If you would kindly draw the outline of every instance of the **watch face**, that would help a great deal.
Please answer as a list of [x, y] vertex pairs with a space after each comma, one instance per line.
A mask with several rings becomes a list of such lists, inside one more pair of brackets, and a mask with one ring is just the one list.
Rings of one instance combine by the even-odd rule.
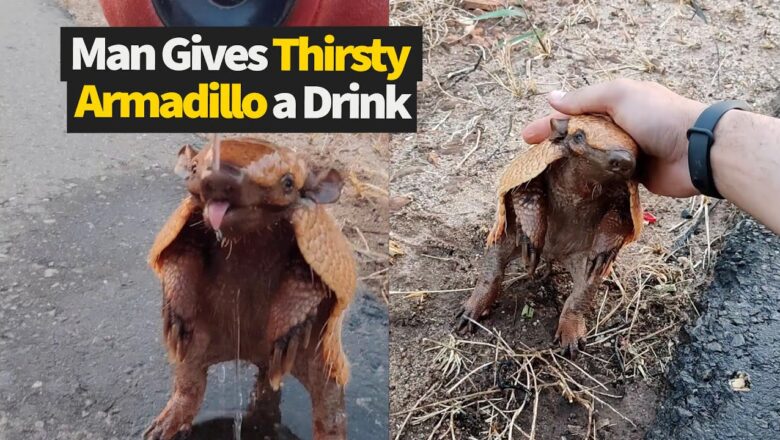
[[243, 27], [264, 26], [276, 26], [283, 23], [296, 0], [151, 0], [162, 23], [167, 26], [239, 26]]

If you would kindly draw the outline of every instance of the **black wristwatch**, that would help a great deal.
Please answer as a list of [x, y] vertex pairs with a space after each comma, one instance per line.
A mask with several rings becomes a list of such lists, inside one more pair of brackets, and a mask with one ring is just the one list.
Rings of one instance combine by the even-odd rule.
[[729, 101], [723, 101], [712, 105], [703, 111], [694, 124], [686, 133], [688, 141], [688, 157], [689, 171], [693, 185], [704, 195], [717, 198], [723, 198], [715, 186], [710, 158], [710, 153], [714, 140], [713, 132], [718, 122], [725, 113], [733, 109], [747, 110], [749, 106], [744, 101], [733, 100]]

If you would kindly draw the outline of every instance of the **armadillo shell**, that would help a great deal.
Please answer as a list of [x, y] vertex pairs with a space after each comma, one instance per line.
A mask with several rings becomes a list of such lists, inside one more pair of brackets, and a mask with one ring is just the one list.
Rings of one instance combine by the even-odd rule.
[[179, 235], [196, 209], [196, 205], [191, 196], [187, 196], [179, 205], [172, 215], [170, 216], [157, 235], [148, 256], [148, 263], [160, 279], [162, 276], [162, 267], [164, 262], [162, 258], [162, 254], [175, 240]]
[[[506, 226], [506, 216], [505, 195], [514, 188], [533, 179], [544, 172], [550, 164], [564, 157], [564, 152], [561, 147], [548, 140], [532, 146], [514, 159], [505, 169], [498, 183], [497, 196], [497, 205], [495, 222], [487, 238], [487, 247], [492, 246], [503, 236]], [[643, 220], [641, 204], [638, 189], [638, 182], [634, 180], [628, 180], [628, 186], [630, 197], [630, 206], [634, 232], [625, 238], [624, 245], [637, 239], [643, 226]]]
[[625, 238], [623, 244], [625, 245], [638, 239], [644, 225], [643, 212], [639, 195], [638, 185], [638, 181], [633, 179], [628, 181], [628, 185], [630, 196], [630, 205], [633, 228], [633, 233]]
[[542, 173], [548, 165], [564, 157], [564, 151], [549, 140], [532, 146], [514, 159], [510, 163], [505, 169], [499, 181], [497, 191], [497, 206], [495, 223], [488, 236], [487, 241], [488, 246], [495, 244], [504, 234], [506, 226], [506, 216], [505, 195], [514, 188], [531, 180]]
[[[332, 218], [322, 206], [312, 203], [302, 202], [292, 215], [292, 221], [299, 250], [312, 269], [336, 295], [336, 302], [326, 325], [321, 344], [324, 360], [329, 367], [331, 377], [342, 386], [347, 383], [349, 375], [349, 366], [341, 344], [341, 330], [344, 313], [354, 297], [356, 286], [356, 265], [350, 244]], [[197, 208], [195, 203], [189, 195], [181, 203], [157, 235], [148, 258], [149, 265], [160, 278], [164, 261], [162, 255], [165, 249], [172, 244]]]
[[347, 383], [349, 375], [349, 366], [341, 344], [341, 329], [345, 311], [353, 299], [356, 287], [356, 265], [351, 246], [335, 222], [322, 205], [311, 203], [301, 203], [299, 208], [294, 211], [292, 219], [298, 246], [305, 260], [324, 282], [336, 295], [336, 302], [327, 323], [322, 339], [323, 354], [326, 363], [330, 369], [330, 374], [341, 386]]

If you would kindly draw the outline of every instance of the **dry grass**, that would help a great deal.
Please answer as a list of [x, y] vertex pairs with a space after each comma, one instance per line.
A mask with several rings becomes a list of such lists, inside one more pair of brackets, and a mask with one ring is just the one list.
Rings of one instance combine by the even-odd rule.
[[[493, 439], [535, 438], [541, 392], [548, 388], [560, 393], [570, 402], [576, 402], [588, 409], [591, 414], [596, 403], [611, 407], [603, 398], [616, 398], [604, 384], [573, 362], [550, 349], [534, 350], [521, 343], [519, 349], [511, 347], [499, 332], [480, 327], [490, 335], [491, 342], [480, 342], [452, 337], [446, 342], [429, 341], [431, 346], [427, 351], [436, 351], [435, 360], [443, 379], [428, 391], [442, 391], [447, 398], [430, 401], [433, 396], [431, 392], [427, 393], [411, 408], [394, 415], [405, 416], [404, 421], [396, 433], [396, 440], [402, 437], [407, 422], [419, 424], [432, 420], [436, 422], [428, 438], [459, 437], [460, 428], [456, 427], [455, 420], [461, 419], [466, 410], [470, 409], [484, 419], [487, 429], [478, 433], [478, 438]], [[470, 353], [475, 350], [492, 353], [492, 360], [483, 363], [475, 362]], [[530, 413], [530, 423], [526, 431], [517, 422], [524, 413]], [[587, 439], [592, 429], [595, 437], [595, 425], [591, 418], [587, 428]], [[626, 417], [612, 408], [617, 417]]]
[[[616, 390], [627, 381], [657, 378], [663, 375], [671, 358], [680, 326], [699, 315], [691, 296], [711, 276], [713, 250], [723, 237], [723, 231], [717, 237], [710, 234], [709, 212], [713, 203], [707, 197], [695, 197], [692, 217], [671, 227], [668, 232], [678, 232], [671, 248], [660, 249], [647, 244], [626, 249], [617, 268], [605, 282], [597, 305], [594, 323], [586, 339], [586, 351], [580, 353], [589, 366], [584, 367], [560, 355], [558, 347], [531, 348], [519, 340], [508, 343], [499, 330], [477, 323], [480, 334], [478, 339], [457, 337], [451, 333], [445, 340], [426, 339], [425, 351], [435, 353], [433, 367], [439, 379], [412, 407], [395, 413], [393, 417], [403, 417], [403, 421], [395, 432], [395, 439], [402, 439], [407, 425], [425, 424], [430, 427], [428, 438], [459, 438], [463, 417], [470, 413], [478, 415], [483, 429], [476, 438], [492, 439], [535, 438], [540, 395], [547, 390], [583, 407], [588, 415], [582, 438], [598, 439], [598, 430], [605, 426], [593, 414], [599, 407], [633, 425], [632, 421], [609, 403], [622, 397]], [[458, 289], [390, 291], [406, 300], [424, 301], [427, 295], [472, 291], [473, 286]], [[526, 273], [508, 273], [504, 288], [529, 278]], [[703, 241], [691, 240], [694, 231], [704, 229]]]

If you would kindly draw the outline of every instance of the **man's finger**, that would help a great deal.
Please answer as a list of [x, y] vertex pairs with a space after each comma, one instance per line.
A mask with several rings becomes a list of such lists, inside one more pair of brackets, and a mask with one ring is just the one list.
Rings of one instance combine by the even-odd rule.
[[561, 112], [572, 115], [577, 115], [587, 113], [598, 113], [611, 114], [611, 111], [620, 98], [627, 92], [627, 88], [631, 86], [632, 81], [624, 79], [617, 80], [598, 84], [574, 90], [564, 93], [560, 91], [551, 92], [548, 96], [548, 101], [553, 108]]
[[528, 124], [522, 131], [521, 134], [526, 143], [533, 144], [537, 144], [547, 139], [551, 135], [550, 119], [554, 118], [557, 119], [568, 119], [570, 116], [556, 111], [546, 116], [538, 119], [537, 119]]
[[619, 79], [612, 81], [598, 84], [567, 92], [555, 90], [548, 95], [548, 102], [557, 111], [545, 117], [536, 120], [527, 125], [522, 132], [522, 136], [527, 143], [534, 144], [539, 143], [548, 138], [551, 132], [550, 123], [550, 118], [567, 118], [571, 115], [577, 115], [587, 113], [600, 113], [610, 115], [618, 102], [626, 93], [630, 93], [629, 89], [635, 81], [624, 79]]

